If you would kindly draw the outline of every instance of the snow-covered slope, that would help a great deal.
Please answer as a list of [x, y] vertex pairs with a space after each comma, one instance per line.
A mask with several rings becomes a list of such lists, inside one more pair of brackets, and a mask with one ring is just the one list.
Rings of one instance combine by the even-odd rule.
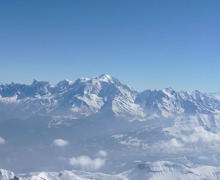
[[206, 93], [207, 95], [215, 99], [220, 100], [220, 92], [216, 92], [212, 93]]
[[[132, 173], [130, 177], [130, 179], [138, 179], [142, 180], [146, 179], [153, 180], [177, 180], [175, 179], [184, 180], [198, 180], [205, 179], [218, 180], [220, 177], [220, 170], [219, 166], [218, 168], [211, 166], [189, 167], [175, 163], [167, 161], [155, 161], [157, 162], [143, 164], [139, 164], [138, 169], [139, 167], [139, 171], [137, 170]], [[141, 169], [143, 172], [139, 173]]]
[[0, 179], [3, 180], [19, 180], [18, 176], [16, 176], [13, 172], [2, 169], [0, 169]]
[[184, 180], [198, 180], [205, 179], [218, 180], [220, 177], [220, 167], [207, 166], [193, 167], [188, 167], [175, 163], [167, 161], [157, 161], [155, 162], [151, 162], [139, 164], [138, 166], [130, 170], [117, 174], [112, 175], [110, 174], [99, 173], [80, 171], [72, 171], [50, 172], [44, 172], [24, 174], [20, 175], [16, 175], [12, 172], [0, 169], [0, 179], [3, 180], [61, 180], [138, 180], [147, 180], [145, 179], [154, 180], [177, 180], [175, 179]]
[[143, 118], [144, 114], [140, 106], [134, 103], [137, 93], [129, 87], [121, 83], [115, 78], [108, 75], [101, 75], [100, 77], [88, 79], [89, 78], [81, 78], [73, 82], [66, 80], [60, 82], [55, 86], [50, 85], [48, 82], [38, 82], [35, 80], [30, 86], [18, 84], [0, 85], [0, 107], [10, 118], [12, 113], [15, 118], [16, 116], [23, 117], [27, 117], [35, 114], [59, 116], [70, 116], [74, 118], [78, 118], [87, 117], [96, 113], [108, 112], [108, 114], [111, 110], [116, 117], [128, 117], [131, 119], [136, 118]]
[[35, 79], [31, 85], [13, 84], [6, 85], [0, 84], [0, 110], [2, 114], [2, 118], [26, 118], [34, 115], [59, 116], [67, 116], [76, 119], [87, 117], [97, 114], [105, 115], [110, 114], [117, 118], [126, 119], [130, 121], [137, 120], [143, 120], [155, 118], [166, 118], [175, 117], [179, 115], [188, 114], [193, 115], [198, 114], [219, 114], [220, 106], [220, 101], [212, 95], [203, 94], [198, 91], [190, 92], [177, 92], [170, 88], [168, 88], [161, 90], [147, 90], [141, 93], [138, 92], [123, 84], [117, 79], [108, 75], [103, 74], [101, 76], [89, 79], [90, 78], [80, 78], [75, 81], [65, 80], [60, 82], [54, 86], [47, 82], [38, 82]]
[[147, 90], [139, 94], [136, 100], [136, 103], [140, 104], [144, 109], [146, 114], [155, 117], [158, 115], [161, 117], [165, 117], [166, 118], [171, 117], [175, 117], [182, 114], [186, 115], [199, 114], [197, 113], [204, 114], [214, 114], [219, 112], [219, 108], [220, 102], [217, 100], [204, 94], [199, 92], [200, 91], [194, 91], [190, 93], [181, 91], [182, 92], [176, 92], [172, 89], [171, 88], [167, 88], [163, 90], [158, 90], [150, 91], [152, 90]]

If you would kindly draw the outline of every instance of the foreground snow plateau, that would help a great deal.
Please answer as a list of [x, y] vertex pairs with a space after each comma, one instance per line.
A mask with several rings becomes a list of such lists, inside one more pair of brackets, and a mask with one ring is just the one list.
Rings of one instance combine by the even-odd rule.
[[216, 168], [216, 167], [209, 166], [193, 167], [189, 168], [181, 165], [166, 161], [158, 161], [153, 163], [140, 164], [134, 169], [118, 174], [111, 175], [109, 174], [89, 172], [79, 171], [72, 171], [50, 172], [44, 172], [16, 175], [12, 172], [1, 169], [0, 172], [0, 176], [1, 180], [59, 180], [94, 180], [92, 179], [99, 180], [135, 180], [137, 179], [142, 180], [146, 179], [153, 180], [163, 180], [165, 179], [174, 180], [178, 179], [183, 180], [187, 179], [190, 180], [194, 180], [207, 179], [218, 180], [220, 173], [220, 167]]

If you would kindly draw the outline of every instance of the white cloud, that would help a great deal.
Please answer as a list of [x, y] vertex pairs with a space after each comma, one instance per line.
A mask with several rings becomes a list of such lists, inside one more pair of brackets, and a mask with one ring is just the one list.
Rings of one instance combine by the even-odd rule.
[[184, 146], [180, 141], [175, 138], [174, 138], [170, 139], [170, 140], [165, 142], [163, 141], [158, 144], [156, 144], [156, 145], [165, 149], [166, 150], [176, 150], [183, 147]]
[[83, 155], [84, 156], [74, 157], [70, 158], [69, 160], [69, 164], [75, 167], [82, 168], [80, 169], [87, 170], [97, 170], [104, 166], [105, 164], [105, 160], [100, 158], [91, 159], [90, 157]]
[[172, 138], [167, 141], [160, 141], [154, 144], [152, 147], [155, 151], [156, 153], [156, 151], [169, 152], [173, 152], [182, 151], [184, 148], [184, 144], [179, 140], [175, 138]]
[[169, 146], [170, 146], [174, 147], [179, 148], [183, 147], [183, 144], [181, 142], [174, 138], [173, 138], [171, 139], [167, 142], [168, 147]]
[[68, 145], [70, 143], [68, 141], [61, 139], [55, 139], [53, 142], [54, 145], [59, 147], [63, 147]]
[[99, 150], [97, 154], [97, 156], [105, 158], [103, 157], [107, 157], [107, 155], [108, 155], [106, 151], [102, 150]]
[[3, 144], [5, 144], [6, 140], [5, 142], [5, 138], [4, 140], [1, 136], [0, 139], [0, 145]]
[[198, 127], [194, 129], [194, 132], [187, 136], [182, 136], [182, 140], [187, 143], [205, 142], [217, 142], [215, 141], [219, 142], [220, 140], [220, 134], [216, 134], [208, 131], [206, 130], [202, 127]]

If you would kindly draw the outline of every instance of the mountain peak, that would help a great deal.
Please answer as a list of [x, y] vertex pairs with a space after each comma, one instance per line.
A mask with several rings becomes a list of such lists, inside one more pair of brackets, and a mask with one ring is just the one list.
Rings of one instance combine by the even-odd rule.
[[58, 82], [57, 86], [58, 84], [58, 86], [61, 85], [65, 85], [63, 86], [67, 85], [70, 85], [74, 83], [75, 82], [68, 79], [65, 79], [65, 80]]
[[101, 74], [99, 77], [99, 79], [104, 79], [102, 80], [109, 79], [107, 80], [112, 79], [112, 78], [113, 77], [107, 74]]
[[31, 85], [31, 86], [35, 86], [38, 85], [36, 86], [41, 85], [49, 85], [51, 84], [47, 81], [38, 81], [35, 79], [34, 79]]
[[36, 79], [34, 79], [31, 85], [36, 85], [38, 82]]
[[166, 88], [162, 90], [164, 93], [168, 93], [173, 94], [171, 93], [175, 92], [171, 87], [167, 87], [169, 88]]
[[101, 81], [104, 81], [110, 83], [119, 82], [117, 79], [110, 75], [106, 74], [103, 74], [101, 75], [97, 78]]

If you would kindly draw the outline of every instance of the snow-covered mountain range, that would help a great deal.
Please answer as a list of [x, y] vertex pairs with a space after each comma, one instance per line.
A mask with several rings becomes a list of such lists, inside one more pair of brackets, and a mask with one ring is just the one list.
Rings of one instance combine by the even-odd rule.
[[[47, 82], [39, 82], [35, 80], [31, 85], [15, 84], [0, 84], [0, 180], [50, 180], [113, 179], [120, 180], [153, 179], [220, 179], [220, 104], [219, 93], [202, 93], [198, 91], [188, 92], [177, 92], [170, 88], [159, 90], [149, 90], [138, 92], [128, 86], [123, 84], [117, 79], [108, 75], [102, 75], [94, 78], [80, 78], [75, 81], [65, 80], [53, 85]], [[12, 172], [3, 169], [13, 170]]]
[[13, 172], [0, 169], [0, 179], [3, 180], [125, 180], [132, 179], [137, 180], [135, 179], [142, 180], [171, 180], [173, 179], [186, 180], [215, 179], [219, 179], [220, 168], [216, 168], [211, 166], [205, 166], [197, 168], [188, 168], [184, 166], [170, 162], [166, 161], [159, 161], [152, 164], [143, 164], [139, 165], [136, 169], [129, 170], [122, 173], [113, 175], [101, 173], [88, 172], [78, 171], [72, 171], [50, 172], [44, 172], [15, 175]]
[[168, 88], [161, 90], [149, 90], [139, 93], [128, 86], [123, 84], [115, 78], [105, 74], [91, 79], [85, 78], [80, 78], [75, 81], [65, 80], [60, 82], [54, 86], [47, 82], [38, 82], [35, 79], [31, 85], [15, 84], [0, 84], [0, 105], [1, 113], [7, 118], [21, 117], [26, 118], [34, 115], [67, 116], [76, 119], [88, 117], [94, 115], [111, 113], [116, 118], [126, 119], [130, 121], [138, 120], [140, 121], [154, 118], [169, 118], [181, 115], [190, 115], [203, 114], [215, 116], [220, 114], [220, 101], [217, 95], [213, 94], [204, 94], [198, 91], [188, 92], [177, 92], [170, 88]]

